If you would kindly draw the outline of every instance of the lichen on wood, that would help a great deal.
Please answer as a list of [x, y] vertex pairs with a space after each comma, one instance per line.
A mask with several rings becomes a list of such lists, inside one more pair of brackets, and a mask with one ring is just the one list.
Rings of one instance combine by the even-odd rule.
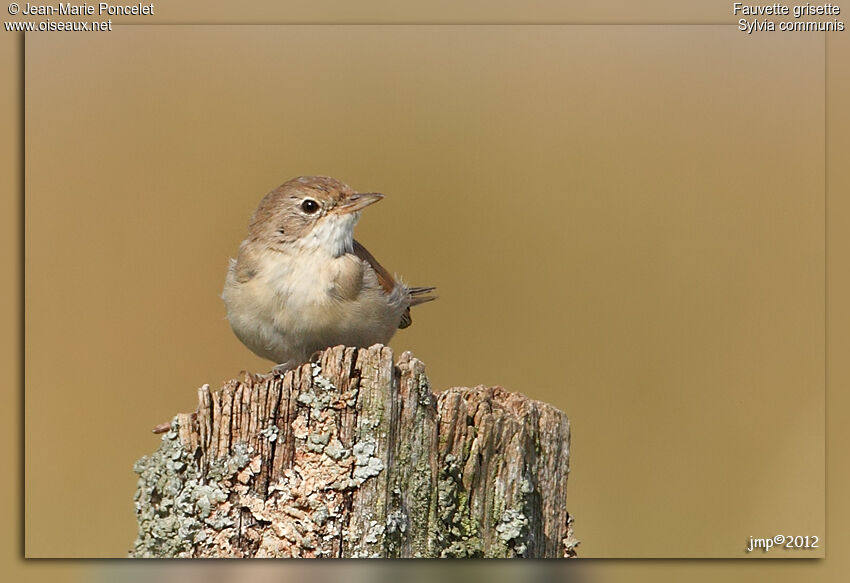
[[395, 364], [391, 350], [378, 344], [368, 349], [334, 347], [323, 352], [319, 361], [282, 374], [255, 375], [246, 373], [213, 391], [206, 385], [200, 389], [198, 411], [176, 416], [156, 452], [139, 460], [134, 469], [140, 476], [135, 500], [139, 531], [131, 556], [143, 557], [574, 557], [576, 542], [565, 503], [569, 461], [569, 424], [567, 416], [553, 407], [498, 387], [452, 388], [436, 396], [431, 391], [422, 362], [405, 352]]

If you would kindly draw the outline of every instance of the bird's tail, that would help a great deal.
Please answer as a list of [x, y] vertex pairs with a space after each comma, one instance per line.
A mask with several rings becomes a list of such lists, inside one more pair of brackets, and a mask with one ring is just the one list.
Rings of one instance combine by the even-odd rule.
[[403, 313], [398, 327], [402, 329], [406, 328], [412, 324], [412, 318], [410, 314], [410, 309], [411, 307], [437, 299], [437, 296], [431, 293], [436, 290], [436, 287], [414, 287], [412, 288], [408, 288], [408, 294], [409, 302], [407, 307]]
[[409, 306], [414, 306], [438, 299], [438, 296], [431, 294], [438, 288], [434, 287], [414, 287], [408, 289], [410, 300]]

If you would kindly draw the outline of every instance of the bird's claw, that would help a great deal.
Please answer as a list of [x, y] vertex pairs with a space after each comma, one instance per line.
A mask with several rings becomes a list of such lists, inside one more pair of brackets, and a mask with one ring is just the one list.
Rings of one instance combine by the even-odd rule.
[[282, 375], [289, 371], [294, 369], [298, 367], [300, 363], [291, 360], [286, 362], [275, 365], [272, 369], [273, 373]]

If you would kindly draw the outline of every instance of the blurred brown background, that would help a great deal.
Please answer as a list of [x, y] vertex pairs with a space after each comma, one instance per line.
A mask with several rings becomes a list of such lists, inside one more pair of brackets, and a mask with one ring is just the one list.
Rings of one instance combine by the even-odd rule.
[[196, 385], [228, 379], [241, 369], [268, 370], [231, 336], [217, 294], [250, 212], [264, 192], [295, 174], [327, 173], [389, 197], [364, 215], [357, 235], [386, 265], [413, 282], [440, 285], [442, 299], [417, 311], [413, 328], [399, 333], [392, 345], [425, 359], [435, 389], [457, 384], [497, 383], [553, 403], [569, 413], [574, 431], [570, 503], [585, 556], [742, 556], [748, 537], [781, 533], [823, 534], [824, 452], [824, 97], [823, 38], [817, 35], [746, 35], [716, 27], [132, 27], [105, 36], [29, 35], [27, 47], [27, 228], [26, 552], [28, 556], [122, 556], [134, 538], [131, 461], [157, 446], [147, 429], [178, 411], [194, 409]]
[[234, 255], [252, 209], [264, 193], [295, 174], [328, 174], [389, 197], [364, 214], [357, 236], [388, 266], [414, 284], [439, 285], [441, 301], [416, 310], [415, 325], [393, 339], [395, 350], [411, 350], [427, 363], [433, 386], [500, 384], [554, 404], [569, 414], [574, 432], [569, 504], [585, 556], [742, 556], [750, 536], [824, 534], [824, 101], [823, 40], [816, 35], [753, 36], [722, 27], [377, 26], [217, 27], [127, 27], [106, 35], [30, 35], [26, 49], [26, 555], [33, 557], [123, 556], [134, 538], [132, 461], [158, 446], [149, 428], [195, 406], [195, 387], [232, 378], [242, 369], [267, 371], [271, 364], [256, 358], [229, 332], [219, 295], [228, 258]]

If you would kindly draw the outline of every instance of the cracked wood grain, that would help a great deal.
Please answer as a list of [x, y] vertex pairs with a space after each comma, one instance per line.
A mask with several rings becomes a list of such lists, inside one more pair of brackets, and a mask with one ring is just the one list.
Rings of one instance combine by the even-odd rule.
[[279, 375], [243, 374], [217, 390], [201, 387], [197, 412], [177, 415], [156, 452], [139, 460], [134, 469], [140, 476], [135, 500], [139, 531], [131, 557], [574, 557], [577, 544], [566, 507], [570, 431], [567, 416], [553, 407], [499, 387], [452, 388], [438, 395], [432, 394], [423, 363], [406, 351], [395, 364], [390, 348], [378, 345], [363, 350], [339, 346], [326, 350], [319, 361]]

